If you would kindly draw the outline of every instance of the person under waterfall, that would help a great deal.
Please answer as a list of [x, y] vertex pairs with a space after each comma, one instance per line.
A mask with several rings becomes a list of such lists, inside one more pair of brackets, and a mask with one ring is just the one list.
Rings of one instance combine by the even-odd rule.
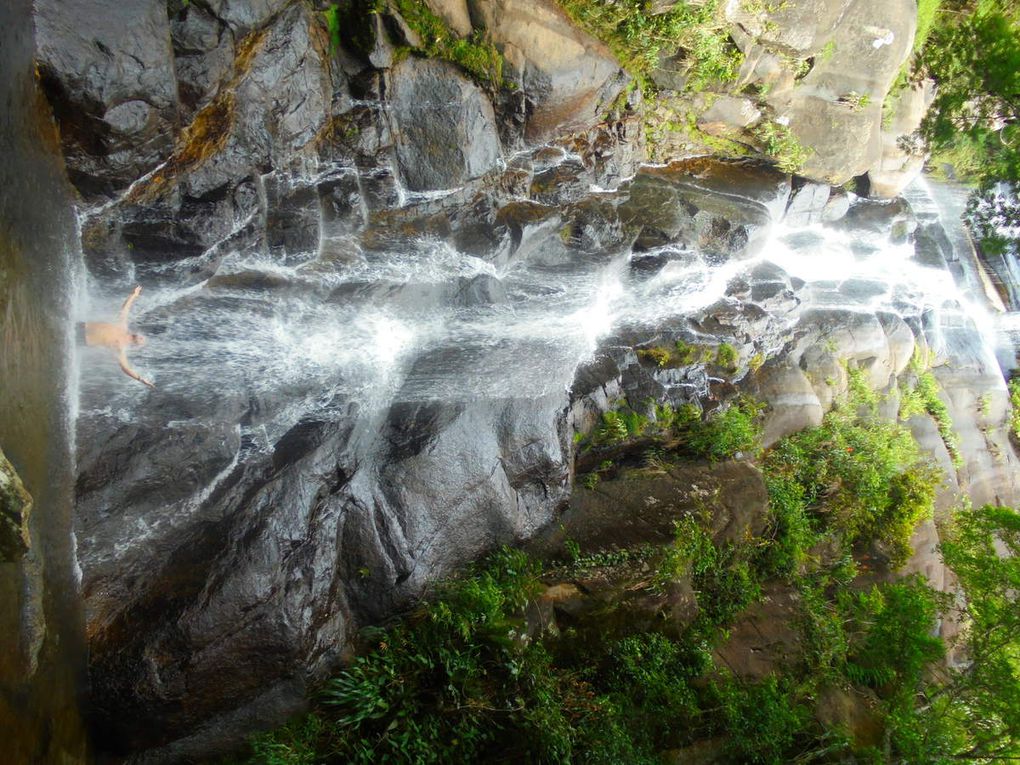
[[89, 322], [77, 323], [77, 340], [87, 346], [109, 348], [117, 353], [120, 367], [125, 374], [151, 388], [156, 388], [153, 383], [136, 372], [130, 365], [127, 358], [127, 348], [132, 347], [142, 347], [147, 339], [141, 334], [129, 332], [127, 324], [129, 311], [141, 292], [141, 286], [136, 286], [121, 308], [116, 322]]

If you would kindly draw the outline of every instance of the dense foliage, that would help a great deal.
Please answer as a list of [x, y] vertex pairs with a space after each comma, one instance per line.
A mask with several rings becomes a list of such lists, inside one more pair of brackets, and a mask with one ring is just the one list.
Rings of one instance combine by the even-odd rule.
[[[721, 544], [708, 533], [707, 518], [679, 517], [671, 545], [587, 553], [568, 541], [562, 562], [543, 565], [506, 547], [459, 578], [447, 583], [412, 615], [390, 629], [365, 631], [359, 656], [323, 688], [311, 713], [253, 741], [250, 762], [274, 765], [361, 762], [539, 762], [656, 763], [664, 751], [707, 740], [727, 762], [759, 763], [827, 761], [986, 762], [1020, 755], [1020, 515], [1006, 508], [960, 509], [941, 549], [967, 597], [945, 598], [916, 576], [890, 581], [863, 575], [861, 547], [881, 543], [895, 551], [918, 519], [929, 513], [938, 475], [926, 467], [904, 428], [875, 418], [875, 398], [852, 373], [854, 392], [819, 427], [787, 438], [765, 454], [763, 464], [772, 504], [764, 535]], [[647, 598], [664, 598], [680, 582], [688, 582], [697, 599], [697, 616], [678, 632], [675, 621], [652, 624], [595, 616], [550, 634], [536, 616], [535, 598], [548, 582], [597, 573], [630, 572], [628, 590], [644, 588]], [[797, 592], [800, 659], [758, 682], [740, 680], [714, 661], [713, 650], [727, 639], [729, 627], [777, 581]], [[824, 722], [823, 701], [847, 689], [865, 701], [867, 723], [854, 732]], [[960, 624], [962, 639], [952, 647], [956, 663], [945, 664], [946, 646], [932, 631], [938, 617]]]
[[948, 168], [953, 175], [976, 186], [966, 217], [988, 253], [1015, 252], [1020, 229], [1020, 210], [1013, 190], [1020, 179], [1020, 6], [1011, 0], [925, 0], [919, 7], [919, 31], [924, 33], [913, 67], [915, 79], [930, 77], [937, 83], [936, 96], [918, 132], [923, 146], [932, 153], [931, 164], [937, 171]]
[[1020, 15], [1020, 8], [1008, 0], [973, 0], [954, 2], [946, 0], [932, 23], [931, 31], [918, 57], [915, 70], [919, 76], [931, 76], [938, 85], [936, 97], [920, 131], [938, 161], [951, 161], [957, 173], [973, 179], [986, 188], [994, 182], [1020, 180]]
[[[874, 395], [862, 384], [861, 373], [849, 368], [852, 395], [827, 414], [821, 426], [792, 435], [776, 445], [766, 457], [765, 465], [777, 527], [800, 538], [810, 531], [824, 531], [849, 548], [862, 541], [878, 541], [894, 564], [902, 563], [910, 553], [909, 536], [920, 521], [931, 514], [935, 491], [942, 475], [924, 459], [908, 429], [878, 417]], [[796, 564], [796, 551], [784, 549], [782, 541], [775, 554], [784, 558], [777, 571]]]
[[637, 409], [625, 401], [615, 409], [603, 413], [601, 425], [588, 435], [578, 437], [581, 450], [597, 450], [615, 446], [640, 438], [660, 445], [675, 453], [688, 457], [718, 460], [730, 458], [744, 452], [751, 453], [757, 449], [761, 438], [760, 416], [763, 406], [747, 397], [741, 397], [734, 402], [705, 414], [696, 405], [685, 404], [675, 408], [671, 404], [651, 405]]

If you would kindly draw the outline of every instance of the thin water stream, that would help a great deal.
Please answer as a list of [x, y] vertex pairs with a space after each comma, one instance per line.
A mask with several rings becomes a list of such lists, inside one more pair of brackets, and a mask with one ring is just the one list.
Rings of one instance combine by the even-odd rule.
[[13, 763], [78, 763], [86, 761], [85, 736], [81, 718], [85, 665], [84, 629], [72, 533], [74, 405], [70, 310], [80, 259], [69, 190], [59, 159], [59, 149], [49, 110], [36, 88], [33, 64], [34, 42], [30, 0], [10, 0], [0, 7], [0, 174], [0, 446], [17, 470], [34, 502], [29, 523], [30, 549], [20, 560], [0, 564], [0, 760]]

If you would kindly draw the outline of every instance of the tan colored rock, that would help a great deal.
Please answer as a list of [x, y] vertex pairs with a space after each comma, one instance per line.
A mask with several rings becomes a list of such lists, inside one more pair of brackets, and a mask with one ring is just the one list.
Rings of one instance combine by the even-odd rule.
[[749, 98], [730, 96], [719, 96], [698, 118], [698, 128], [712, 135], [726, 135], [736, 128], [745, 128], [757, 122], [761, 118], [761, 113]]
[[752, 13], [747, 10], [748, 4], [739, 0], [730, 0], [725, 7], [726, 19], [732, 23], [738, 24], [767, 45], [787, 50], [795, 54], [807, 55], [822, 48], [832, 31], [854, 0], [784, 0], [780, 3], [773, 3], [774, 9], [764, 14]]
[[786, 436], [804, 429], [820, 425], [824, 411], [811, 383], [800, 368], [790, 363], [777, 366], [766, 366], [754, 377], [752, 395], [759, 400], [767, 402], [769, 406], [764, 426], [763, 445], [767, 448]]
[[[772, 17], [779, 31], [767, 33], [787, 45], [814, 55], [814, 67], [790, 90], [773, 90], [766, 98], [780, 120], [787, 121], [790, 129], [801, 145], [814, 150], [802, 168], [803, 175], [838, 185], [865, 172], [879, 161], [882, 153], [881, 124], [882, 103], [902, 64], [910, 53], [916, 28], [916, 5], [914, 0], [853, 0], [839, 17], [828, 37], [818, 33], [801, 37], [780, 22], [783, 17], [778, 14]], [[811, 4], [820, 9], [827, 4], [816, 1]], [[790, 7], [800, 8], [800, 4], [786, 3]]]
[[515, 78], [531, 108], [525, 128], [525, 138], [538, 141], [576, 129], [585, 128], [599, 122], [628, 79], [606, 46], [577, 28], [557, 5], [549, 0], [469, 0], [469, 8], [474, 27], [485, 29], [488, 36], [504, 54], [509, 79]]
[[426, 0], [426, 5], [447, 24], [449, 28], [461, 37], [468, 37], [473, 31], [467, 0]]
[[869, 196], [891, 198], [898, 196], [920, 173], [923, 168], [925, 155], [915, 152], [909, 153], [904, 151], [901, 145], [901, 139], [915, 133], [934, 98], [934, 82], [927, 78], [919, 87], [905, 89], [896, 101], [891, 123], [881, 131], [881, 155], [877, 163], [868, 170]]
[[802, 652], [800, 633], [797, 626], [800, 613], [799, 596], [789, 587], [777, 583], [766, 587], [761, 600], [750, 606], [737, 620], [729, 631], [729, 638], [714, 651], [717, 663], [733, 672], [738, 678], [756, 681], [783, 670], [791, 665]]

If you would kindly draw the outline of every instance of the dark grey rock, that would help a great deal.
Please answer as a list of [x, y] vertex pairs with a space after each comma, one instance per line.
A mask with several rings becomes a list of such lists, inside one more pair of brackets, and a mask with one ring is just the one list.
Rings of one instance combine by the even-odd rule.
[[41, 81], [57, 118], [70, 179], [85, 197], [111, 195], [158, 165], [171, 151], [178, 118], [178, 97], [166, 4], [161, 0], [143, 0], [127, 3], [105, 0], [99, 2], [42, 0], [35, 5], [36, 39]]
[[394, 67], [391, 74], [390, 113], [394, 124], [397, 164], [404, 183], [411, 190], [443, 189], [456, 187], [493, 169], [500, 156], [501, 149], [492, 106], [485, 94], [450, 64], [435, 60], [421, 60], [411, 58]]

